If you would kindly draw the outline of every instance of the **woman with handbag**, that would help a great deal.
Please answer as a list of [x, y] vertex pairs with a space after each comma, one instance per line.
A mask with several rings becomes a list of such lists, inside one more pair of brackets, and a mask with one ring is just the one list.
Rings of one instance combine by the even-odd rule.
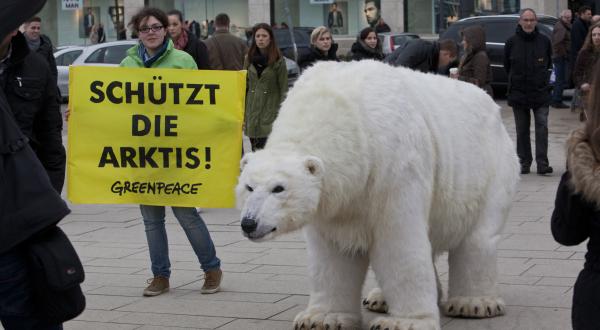
[[572, 110], [580, 112], [580, 119], [585, 121], [586, 100], [592, 87], [591, 85], [592, 69], [600, 57], [600, 23], [596, 23], [595, 25], [591, 26], [585, 40], [584, 44], [577, 57], [574, 68], [573, 75], [573, 79], [575, 86], [575, 93], [572, 104]]
[[[194, 59], [186, 52], [175, 49], [173, 43], [167, 36], [168, 17], [161, 9], [145, 7], [131, 18], [131, 25], [135, 32], [139, 34], [140, 43], [128, 50], [127, 57], [121, 62], [120, 67], [150, 68], [197, 69]], [[167, 236], [165, 225], [165, 206], [140, 205], [149, 249], [153, 275], [148, 287], [143, 291], [144, 296], [154, 296], [159, 295], [169, 290], [170, 265]], [[206, 225], [194, 207], [177, 207], [173, 206], [172, 209], [175, 216], [184, 230], [205, 274], [205, 281], [200, 293], [207, 294], [214, 293], [219, 290], [222, 277], [220, 266], [220, 261], [216, 254], [215, 248]]]
[[273, 123], [277, 116], [280, 106], [284, 99], [288, 89], [287, 70], [285, 60], [276, 44], [272, 29], [267, 23], [259, 23], [252, 28], [252, 43], [244, 61], [244, 68], [248, 70], [248, 84], [246, 100], [245, 125], [245, 133], [249, 137], [253, 151], [264, 148]]

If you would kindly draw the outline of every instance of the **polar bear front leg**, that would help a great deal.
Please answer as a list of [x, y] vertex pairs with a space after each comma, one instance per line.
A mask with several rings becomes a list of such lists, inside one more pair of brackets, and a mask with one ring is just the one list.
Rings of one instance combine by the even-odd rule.
[[408, 215], [397, 216], [403, 212], [399, 210], [394, 217], [393, 211], [387, 215], [394, 218], [390, 220], [382, 220], [382, 226], [377, 230], [370, 254], [371, 265], [375, 273], [388, 306], [388, 315], [374, 319], [370, 325], [370, 329], [411, 330], [435, 330], [440, 329], [439, 320], [439, 310], [437, 304], [437, 292], [435, 274], [425, 215], [419, 216], [418, 210], [409, 210]]
[[361, 329], [360, 297], [362, 285], [365, 279], [368, 262], [367, 256], [349, 256], [341, 253], [312, 227], [309, 225], [305, 227], [309, 265], [310, 297], [307, 309], [296, 316], [294, 322], [294, 329], [341, 329], [346, 330]]
[[505, 314], [505, 303], [498, 295], [496, 287], [497, 277], [497, 252], [496, 248], [500, 235], [488, 234], [484, 231], [477, 230], [472, 233], [456, 248], [449, 252], [449, 283], [448, 300], [443, 306], [443, 311], [447, 316], [481, 318], [498, 316]]

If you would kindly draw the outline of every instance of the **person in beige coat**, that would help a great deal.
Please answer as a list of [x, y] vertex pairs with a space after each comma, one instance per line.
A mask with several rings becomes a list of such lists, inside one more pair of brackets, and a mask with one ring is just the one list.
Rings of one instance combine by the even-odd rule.
[[483, 89], [493, 98], [493, 92], [490, 83], [492, 79], [492, 73], [489, 59], [486, 52], [485, 32], [482, 26], [472, 26], [464, 29], [461, 33], [462, 35], [462, 44], [464, 49], [464, 53], [460, 61], [458, 74], [451, 74], [451, 78], [454, 78], [474, 84]]

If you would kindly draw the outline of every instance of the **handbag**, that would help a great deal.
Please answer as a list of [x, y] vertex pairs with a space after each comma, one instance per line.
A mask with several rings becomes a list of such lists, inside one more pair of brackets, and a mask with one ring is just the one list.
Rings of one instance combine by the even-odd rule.
[[59, 227], [52, 226], [42, 232], [33, 236], [26, 244], [29, 261], [29, 270], [32, 281], [33, 293], [33, 299], [37, 314], [42, 319], [51, 324], [59, 324], [76, 317], [85, 309], [86, 301], [80, 286], [85, 277], [82, 264], [73, 246], [65, 234]]

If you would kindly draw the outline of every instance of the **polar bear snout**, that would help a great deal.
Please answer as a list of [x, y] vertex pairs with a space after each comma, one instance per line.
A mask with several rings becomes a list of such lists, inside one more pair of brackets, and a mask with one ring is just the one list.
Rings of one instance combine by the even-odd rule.
[[249, 234], [255, 231], [258, 225], [258, 224], [255, 219], [248, 217], [243, 217], [241, 224], [242, 230], [247, 234]]

